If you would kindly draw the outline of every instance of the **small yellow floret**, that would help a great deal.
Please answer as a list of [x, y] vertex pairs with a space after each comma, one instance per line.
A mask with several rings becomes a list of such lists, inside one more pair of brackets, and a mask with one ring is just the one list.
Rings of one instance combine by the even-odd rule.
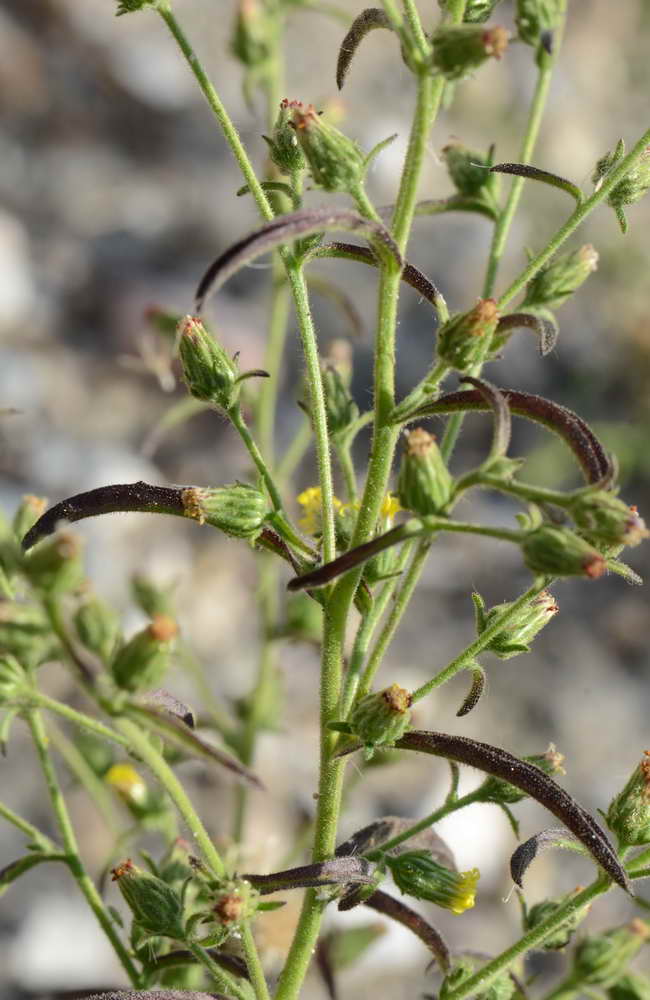
[[147, 796], [147, 786], [140, 774], [128, 763], [113, 764], [104, 777], [107, 783], [112, 786], [125, 801], [134, 803], [139, 805], [144, 804]]

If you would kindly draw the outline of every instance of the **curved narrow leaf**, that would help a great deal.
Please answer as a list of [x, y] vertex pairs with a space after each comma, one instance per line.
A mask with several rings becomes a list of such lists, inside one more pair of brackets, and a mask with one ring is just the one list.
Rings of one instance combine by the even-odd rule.
[[523, 878], [529, 866], [542, 851], [552, 848], [561, 848], [584, 853], [584, 849], [574, 836], [564, 829], [560, 828], [549, 828], [540, 832], [518, 846], [511, 856], [510, 863], [511, 876], [516, 885], [522, 888]]
[[586, 848], [595, 860], [620, 887], [633, 895], [632, 885], [613, 848], [604, 832], [589, 813], [581, 806], [560, 786], [539, 768], [531, 763], [520, 759], [500, 748], [464, 737], [429, 731], [411, 731], [396, 742], [396, 748], [418, 751], [441, 757], [471, 766], [502, 779], [522, 790], [542, 804], [565, 825]]
[[128, 714], [137, 721], [158, 732], [162, 736], [192, 754], [218, 764], [235, 774], [239, 778], [260, 789], [265, 788], [259, 778], [236, 758], [220, 748], [208, 742], [194, 732], [183, 722], [166, 710], [154, 707], [131, 704], [128, 708]]
[[567, 179], [553, 173], [527, 164], [509, 163], [495, 164], [490, 169], [490, 173], [504, 173], [538, 181], [563, 190], [575, 199], [578, 206], [583, 202], [583, 194], [579, 187]]
[[[598, 484], [604, 488], [616, 476], [613, 463], [595, 434], [582, 418], [567, 408], [540, 396], [508, 389], [499, 390], [507, 401], [511, 412], [541, 424], [559, 435], [573, 452], [589, 484]], [[475, 390], [460, 390], [443, 396], [420, 407], [410, 415], [409, 421], [421, 417], [468, 410], [488, 410], [488, 405], [482, 395]]]
[[494, 427], [493, 440], [490, 452], [484, 466], [506, 455], [510, 444], [511, 430], [511, 422], [510, 411], [506, 397], [495, 387], [486, 381], [465, 374], [463, 381], [474, 385], [493, 411], [494, 417]]
[[370, 32], [377, 29], [393, 30], [391, 23], [383, 9], [377, 8], [367, 8], [356, 17], [341, 44], [337, 61], [336, 76], [336, 81], [339, 91], [343, 86], [353, 57], [363, 38]]
[[[196, 965], [196, 958], [190, 951], [182, 949], [176, 949], [165, 954], [156, 956], [147, 963], [147, 972], [155, 972], [186, 965]], [[207, 952], [216, 964], [240, 978], [249, 979], [248, 971], [244, 960], [233, 954], [213, 948], [206, 948]], [[189, 1000], [202, 995], [183, 992], [183, 996]], [[139, 992], [136, 996], [143, 996]], [[157, 992], [156, 997], [161, 996]]]
[[[413, 826], [413, 819], [394, 816], [387, 816], [376, 820], [357, 831], [336, 849], [336, 855], [364, 855], [373, 852], [381, 852], [382, 845], [409, 829]], [[455, 860], [452, 852], [446, 843], [433, 829], [429, 828], [412, 837], [407, 841], [391, 849], [387, 852], [393, 856], [416, 849], [427, 851], [436, 862], [454, 871], [457, 870]]]
[[352, 210], [320, 209], [300, 211], [279, 216], [230, 246], [208, 267], [199, 284], [196, 294], [196, 309], [200, 314], [208, 297], [215, 292], [235, 273], [258, 257], [295, 240], [323, 232], [338, 231], [357, 233], [373, 241], [377, 251], [392, 259], [398, 267], [402, 267], [402, 259], [398, 248], [387, 229], [381, 224], [365, 218]]
[[457, 717], [461, 717], [467, 715], [478, 703], [484, 691], [486, 683], [486, 676], [484, 670], [477, 661], [474, 661], [470, 668], [472, 675], [472, 684], [468, 693], [461, 706], [456, 713]]
[[381, 890], [376, 890], [374, 894], [364, 901], [364, 905], [391, 918], [409, 929], [424, 943], [434, 956], [443, 971], [448, 971], [450, 964], [450, 950], [439, 932], [419, 914], [403, 903]]
[[34, 852], [17, 859], [0, 869], [0, 896], [5, 892], [8, 887], [22, 875], [33, 868], [44, 863], [54, 861], [68, 861], [67, 857], [64, 853], [54, 852], [46, 853]]
[[140, 991], [122, 990], [87, 995], [84, 1000], [233, 1000], [224, 994], [218, 993], [212, 993], [208, 994], [204, 992], [170, 989], [157, 989]]
[[[263, 191], [272, 192], [285, 194], [292, 201], [294, 193], [290, 185], [285, 182], [277, 181], [262, 181], [260, 185]], [[236, 196], [240, 197], [250, 193], [250, 186], [246, 183], [236, 191]]]
[[165, 712], [177, 719], [191, 729], [195, 728], [195, 718], [193, 710], [177, 699], [171, 693], [164, 689], [160, 688], [150, 692], [145, 693], [139, 696], [138, 703], [145, 708], [152, 708], [158, 711]]
[[498, 211], [496, 207], [486, 200], [480, 197], [473, 197], [457, 194], [445, 199], [430, 199], [421, 201], [416, 204], [415, 215], [435, 215], [453, 211], [463, 211], [482, 215], [495, 223], [498, 219]]
[[75, 495], [49, 508], [27, 533], [22, 541], [22, 548], [26, 551], [43, 538], [53, 533], [61, 521], [72, 522], [108, 513], [127, 511], [136, 511], [154, 513], [162, 513], [185, 516], [182, 498], [183, 487], [165, 487], [148, 484], [142, 481], [133, 483], [109, 485]]
[[540, 356], [545, 357], [553, 350], [557, 342], [559, 334], [559, 326], [550, 313], [546, 317], [527, 312], [518, 312], [501, 317], [497, 325], [496, 338], [497, 351], [507, 341], [516, 329], [525, 328], [529, 329], [538, 337]]
[[[328, 257], [355, 260], [378, 268], [380, 262], [377, 256], [370, 248], [339, 242], [332, 242], [316, 249], [309, 254], [309, 260]], [[412, 287], [438, 311], [442, 308], [446, 309], [446, 303], [441, 293], [431, 281], [420, 271], [406, 261], [403, 268], [401, 277], [404, 282]]]
[[241, 877], [250, 882], [262, 895], [282, 890], [338, 884], [345, 885], [351, 883], [371, 886], [374, 880], [375, 865], [366, 859], [353, 856], [338, 856], [331, 860], [297, 867], [265, 875], [245, 874]]

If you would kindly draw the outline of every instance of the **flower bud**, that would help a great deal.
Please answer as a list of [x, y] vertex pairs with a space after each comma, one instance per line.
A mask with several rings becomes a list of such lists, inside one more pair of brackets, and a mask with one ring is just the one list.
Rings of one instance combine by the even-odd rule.
[[521, 304], [521, 310], [540, 308], [558, 308], [580, 287], [591, 273], [597, 269], [599, 254], [589, 243], [575, 251], [556, 257], [533, 277], [527, 286], [525, 298]]
[[257, 0], [239, 0], [231, 46], [232, 53], [245, 66], [250, 69], [258, 67], [267, 61], [271, 53], [270, 36], [273, 26], [268, 14], [260, 5]]
[[646, 751], [644, 756], [623, 789], [611, 802], [607, 815], [607, 824], [617, 837], [621, 847], [644, 845], [650, 843], [650, 751]]
[[[489, 775], [476, 792], [478, 801], [500, 804], [515, 804], [528, 797], [527, 793], [503, 780]], [[556, 750], [555, 746], [552, 742], [545, 753], [521, 758], [527, 762], [533, 764], [548, 775], [565, 774], [563, 766], [564, 756]]]
[[592, 579], [600, 578], [606, 570], [607, 565], [603, 555], [576, 534], [568, 529], [547, 524], [543, 524], [538, 528], [532, 531], [526, 536], [521, 546], [525, 563], [533, 573], [556, 576], [585, 576]]
[[133, 692], [158, 687], [168, 668], [173, 641], [178, 633], [178, 626], [172, 618], [158, 614], [149, 625], [131, 638], [117, 654], [111, 666], [111, 671], [115, 682], [120, 688]]
[[264, 137], [269, 145], [271, 160], [283, 174], [292, 175], [304, 170], [306, 166], [306, 161], [292, 121], [294, 108], [302, 106], [300, 102], [284, 99], [280, 105], [279, 113], [270, 137]]
[[353, 732], [365, 745], [367, 758], [371, 757], [376, 747], [394, 745], [395, 741], [402, 737], [409, 727], [411, 718], [410, 708], [411, 702], [411, 694], [395, 683], [382, 691], [370, 693], [362, 697], [353, 709], [350, 719], [350, 726]]
[[134, 807], [138, 812], [146, 806], [149, 795], [146, 783], [139, 773], [128, 763], [116, 763], [109, 768], [105, 775], [106, 782], [117, 792], [120, 797], [129, 807]]
[[259, 894], [247, 880], [240, 880], [231, 884], [227, 890], [219, 894], [211, 907], [211, 913], [215, 922], [231, 930], [252, 917], [256, 911]]
[[650, 1000], [650, 978], [643, 974], [635, 972], [628, 972], [619, 979], [608, 989], [607, 994], [608, 1000]]
[[351, 395], [346, 381], [339, 370], [335, 366], [327, 364], [323, 368], [322, 377], [328, 427], [332, 436], [344, 431], [359, 417], [359, 409]]
[[394, 856], [386, 855], [385, 860], [396, 884], [401, 891], [418, 899], [425, 899], [458, 914], [474, 906], [476, 887], [480, 874], [477, 868], [461, 873], [452, 870], [436, 862], [427, 850], [415, 850], [405, 852]]
[[12, 526], [13, 532], [18, 541], [21, 541], [27, 533], [45, 511], [48, 505], [47, 499], [28, 494], [22, 497], [22, 501], [15, 514], [13, 519]]
[[77, 634], [83, 645], [97, 656], [105, 663], [109, 661], [114, 651], [120, 630], [118, 616], [105, 602], [92, 595], [79, 607], [74, 616], [74, 623]]
[[15, 701], [23, 694], [27, 692], [27, 679], [23, 667], [15, 657], [9, 654], [2, 654], [0, 658], [0, 707]]
[[571, 515], [582, 536], [591, 544], [597, 547], [608, 546], [618, 547], [623, 545], [636, 546], [650, 534], [646, 528], [645, 522], [639, 515], [636, 507], [630, 507], [610, 492], [603, 490], [579, 496], [574, 500], [569, 509]]
[[[541, 629], [545, 627], [559, 610], [554, 598], [548, 591], [542, 591], [520, 610], [489, 643], [485, 648], [505, 660], [530, 650], [530, 644]], [[495, 619], [511, 607], [511, 603], [504, 603], [493, 607], [486, 613], [480, 595], [474, 595], [477, 612], [477, 631], [479, 636], [490, 626]]]
[[[466, 23], [482, 23], [488, 20], [494, 9], [501, 0], [467, 0], [463, 21]], [[449, 0], [439, 0], [439, 5], [444, 11], [448, 11], [450, 6]]]
[[496, 27], [484, 28], [477, 24], [463, 24], [461, 25], [442, 25], [433, 33], [433, 68], [448, 80], [461, 80], [479, 67], [491, 57], [500, 59], [508, 46], [509, 34], [504, 27]]
[[0, 649], [4, 653], [10, 653], [17, 657], [26, 667], [35, 666], [56, 654], [58, 643], [42, 612], [36, 607], [16, 602], [0, 601]]
[[179, 323], [179, 351], [184, 377], [190, 393], [196, 399], [212, 404], [227, 412], [236, 402], [239, 396], [238, 369], [236, 364], [212, 336], [208, 333], [200, 319], [187, 315]]
[[313, 181], [327, 191], [342, 191], [354, 195], [359, 189], [362, 183], [365, 170], [365, 157], [355, 142], [320, 117], [313, 105], [304, 106], [301, 102], [292, 102], [293, 111], [292, 120], [299, 143], [308, 162]]
[[[632, 204], [641, 199], [650, 187], [650, 147], [649, 145], [627, 174], [616, 184], [607, 197], [607, 202], [615, 211], [623, 233], [627, 231], [627, 223], [624, 212], [624, 206]], [[592, 176], [592, 180], [597, 190], [611, 170], [616, 167], [625, 154], [625, 143], [621, 138], [615, 148], [598, 161]]]
[[180, 897], [176, 891], [161, 879], [142, 869], [137, 868], [130, 859], [112, 869], [112, 880], [117, 882], [117, 886], [130, 909], [134, 920], [142, 930], [151, 935], [164, 936], [183, 941], [185, 936], [182, 919], [183, 911]]
[[[474, 959], [469, 956], [462, 956], [454, 965], [443, 981], [440, 991], [440, 1000], [446, 1000], [449, 993], [453, 991], [474, 974], [476, 966]], [[491, 982], [487, 989], [474, 995], [476, 1000], [511, 1000], [516, 990], [515, 982], [508, 972], [504, 972]]]
[[229, 486], [210, 488], [188, 487], [182, 491], [182, 502], [186, 516], [195, 519], [201, 524], [207, 523], [234, 537], [245, 538], [253, 541], [260, 533], [270, 510], [267, 498], [258, 489], [245, 484], [237, 483]]
[[468, 371], [476, 362], [481, 360], [496, 328], [499, 317], [495, 300], [489, 298], [480, 300], [473, 309], [465, 313], [454, 316], [441, 326], [438, 332], [438, 354], [441, 360], [460, 371]]
[[470, 150], [455, 140], [442, 148], [442, 154], [450, 177], [458, 193], [467, 197], [476, 197], [484, 193], [487, 188], [492, 195], [498, 182], [498, 174], [490, 174], [488, 158], [481, 154]]
[[155, 584], [152, 580], [140, 573], [135, 573], [131, 579], [131, 590], [132, 596], [137, 605], [148, 616], [152, 618], [156, 615], [167, 615], [174, 617], [174, 604], [172, 597], [173, 585], [164, 587]]
[[[562, 950], [568, 945], [576, 929], [589, 912], [589, 905], [572, 913], [571, 917], [549, 936], [545, 938], [541, 946], [546, 950]], [[536, 927], [557, 912], [574, 894], [570, 893], [564, 896], [554, 899], [546, 899], [534, 905], [526, 912], [525, 923], [526, 930], [531, 930]]]
[[400, 504], [406, 509], [422, 515], [434, 515], [443, 512], [450, 499], [453, 486], [453, 480], [440, 453], [434, 437], [421, 427], [405, 433], [405, 449], [400, 467], [397, 487]]
[[554, 31], [560, 23], [563, 7], [562, 0], [517, 0], [516, 7], [516, 21], [519, 39], [530, 45], [538, 46], [542, 40], [542, 36], [546, 33]]
[[81, 558], [82, 544], [78, 536], [66, 529], [61, 529], [37, 545], [27, 556], [24, 563], [26, 572], [34, 587], [50, 595], [60, 594], [74, 590], [82, 584], [84, 577], [83, 566]]
[[576, 980], [585, 985], [598, 985], [604, 987], [612, 985], [619, 979], [629, 963], [647, 939], [650, 933], [647, 925], [642, 919], [635, 918], [628, 925], [611, 930], [605, 933], [586, 937], [577, 947], [573, 957], [573, 967], [572, 974]]

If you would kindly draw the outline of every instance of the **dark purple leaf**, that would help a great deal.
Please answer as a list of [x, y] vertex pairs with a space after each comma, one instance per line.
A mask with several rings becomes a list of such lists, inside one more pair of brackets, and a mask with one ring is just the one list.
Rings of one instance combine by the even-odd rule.
[[524, 876], [529, 866], [542, 851], [552, 848], [577, 849], [582, 850], [582, 845], [578, 845], [577, 839], [565, 829], [549, 828], [540, 832], [518, 846], [512, 855], [510, 861], [510, 870], [514, 882], [521, 888]]
[[373, 30], [382, 28], [392, 30], [391, 23], [383, 10], [378, 8], [367, 8], [356, 17], [341, 44], [337, 61], [336, 80], [338, 90], [342, 89], [353, 57], [359, 45], [365, 36]]
[[350, 883], [369, 885], [373, 884], [375, 867], [369, 860], [357, 857], [337, 857], [327, 861], [302, 866], [266, 875], [245, 874], [241, 877], [250, 882], [262, 895], [281, 890], [337, 884], [344, 885]]
[[378, 889], [374, 894], [364, 901], [364, 905], [391, 918], [411, 930], [427, 947], [435, 957], [443, 971], [448, 971], [450, 964], [450, 954], [449, 949], [439, 932], [420, 915], [398, 900]]
[[496, 459], [506, 455], [510, 444], [511, 430], [511, 419], [507, 399], [498, 389], [486, 381], [465, 374], [463, 381], [474, 385], [485, 401], [493, 411], [494, 417], [494, 429], [492, 445], [488, 461]]
[[210, 993], [171, 989], [162, 989], [160, 990], [146, 990], [142, 991], [120, 990], [89, 995], [85, 995], [85, 1000], [231, 1000], [224, 994]]
[[552, 322], [549, 314], [548, 318], [525, 312], [507, 314], [499, 320], [496, 333], [497, 343], [505, 344], [514, 330], [521, 328], [527, 328], [534, 332], [538, 339], [540, 355], [544, 357], [553, 350], [558, 340], [559, 328], [556, 322]]
[[200, 281], [196, 295], [196, 309], [200, 314], [209, 295], [215, 292], [235, 273], [258, 257], [280, 246], [320, 232], [341, 231], [357, 233], [373, 241], [378, 253], [386, 254], [401, 268], [402, 260], [399, 250], [387, 229], [381, 224], [365, 218], [354, 211], [319, 209], [307, 211], [300, 211], [280, 216], [233, 244], [211, 264]]
[[583, 199], [583, 194], [579, 187], [567, 179], [555, 174], [528, 164], [508, 163], [504, 163], [491, 166], [490, 173], [503, 173], [535, 180], [563, 190], [574, 198], [579, 206]]
[[412, 520], [396, 527], [368, 542], [354, 548], [328, 563], [316, 569], [290, 580], [286, 587], [291, 591], [321, 587], [337, 577], [363, 563], [380, 552], [419, 533], [420, 527], [416, 531], [417, 519]]
[[486, 679], [485, 673], [482, 667], [475, 661], [471, 669], [473, 679], [471, 687], [466, 697], [456, 714], [458, 718], [467, 715], [478, 703], [485, 689]]

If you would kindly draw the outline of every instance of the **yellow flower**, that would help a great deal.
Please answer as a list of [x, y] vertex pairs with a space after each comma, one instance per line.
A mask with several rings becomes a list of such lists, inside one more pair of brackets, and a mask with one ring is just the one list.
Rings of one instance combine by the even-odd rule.
[[138, 772], [128, 763], [113, 764], [106, 774], [105, 779], [116, 791], [125, 802], [136, 805], [144, 805], [148, 793], [146, 784]]
[[[307, 534], [314, 536], [320, 534], [322, 529], [321, 517], [322, 505], [322, 495], [320, 486], [313, 486], [308, 488], [296, 497], [298, 503], [303, 509], [303, 513], [298, 522], [301, 529]], [[335, 495], [333, 498], [333, 504], [335, 511], [341, 510], [343, 505]]]
[[398, 497], [388, 493], [383, 500], [380, 512], [380, 516], [384, 518], [391, 519], [404, 508], [401, 507]]

